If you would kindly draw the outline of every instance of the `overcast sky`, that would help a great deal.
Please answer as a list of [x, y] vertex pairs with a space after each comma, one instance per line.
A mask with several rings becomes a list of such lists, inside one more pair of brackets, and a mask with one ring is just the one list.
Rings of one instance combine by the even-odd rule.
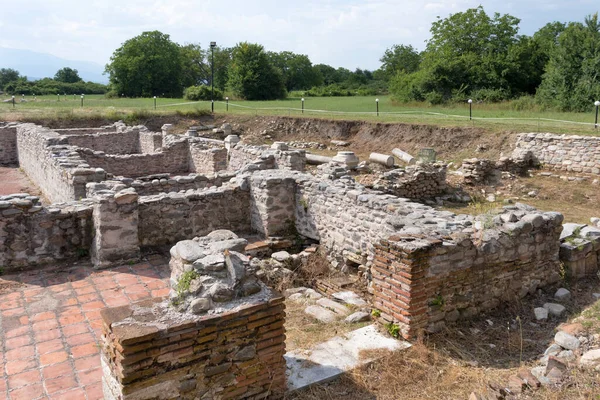
[[66, 59], [92, 61], [105, 65], [114, 50], [126, 40], [145, 31], [158, 30], [171, 35], [171, 39], [179, 43], [200, 42], [204, 47], [212, 40], [223, 46], [232, 46], [241, 41], [258, 42], [273, 51], [287, 50], [308, 55], [314, 64], [325, 63], [336, 67], [376, 69], [380, 66], [379, 59], [385, 49], [395, 44], [411, 44], [420, 50], [424, 48], [431, 24], [437, 16], [444, 17], [482, 4], [489, 15], [495, 12], [511, 14], [521, 19], [521, 33], [530, 35], [549, 21], [582, 21], [586, 15], [598, 12], [600, 4], [599, 0], [573, 0], [569, 1], [535, 0], [510, 1], [441, 0], [437, 1], [403, 0], [256, 0], [26, 0], [18, 1], [0, 0], [0, 46], [49, 53]]

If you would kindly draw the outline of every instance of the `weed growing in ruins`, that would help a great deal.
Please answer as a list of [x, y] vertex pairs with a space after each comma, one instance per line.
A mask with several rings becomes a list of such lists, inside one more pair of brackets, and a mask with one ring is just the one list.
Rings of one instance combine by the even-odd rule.
[[302, 206], [305, 212], [307, 212], [309, 207], [309, 205], [308, 200], [303, 197], [301, 197], [299, 201], [300, 205]]
[[439, 294], [429, 303], [433, 306], [442, 307], [445, 305], [445, 301], [443, 297]]
[[183, 273], [180, 278], [176, 285], [176, 298], [172, 300], [172, 305], [179, 305], [183, 299], [186, 292], [190, 290], [191, 282], [199, 277], [199, 273], [193, 269]]
[[381, 314], [380, 310], [376, 309], [372, 309], [371, 314], [373, 317], [378, 318], [382, 315]]
[[400, 334], [400, 328], [397, 324], [389, 323], [387, 324], [385, 324], [386, 329], [391, 336], [395, 338], [399, 338]]

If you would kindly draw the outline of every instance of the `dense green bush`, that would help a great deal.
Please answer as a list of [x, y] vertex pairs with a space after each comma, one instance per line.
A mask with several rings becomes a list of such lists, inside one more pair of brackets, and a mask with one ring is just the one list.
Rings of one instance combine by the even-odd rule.
[[211, 99], [218, 100], [224, 100], [223, 92], [216, 88], [214, 88], [214, 98], [212, 94], [212, 87], [205, 85], [200, 86], [190, 86], [184, 90], [184, 98], [187, 100], [196, 101], [205, 100], [210, 101]]
[[505, 89], [500, 88], [498, 89], [481, 89], [471, 92], [470, 98], [474, 101], [478, 102], [479, 101], [489, 103], [494, 103], [504, 101], [510, 99], [511, 95], [509, 91]]
[[4, 89], [8, 94], [17, 95], [23, 94], [28, 95], [72, 94], [105, 94], [108, 90], [108, 86], [91, 82], [83, 82], [83, 81], [72, 83], [59, 82], [49, 78], [45, 78], [37, 81], [31, 81], [21, 80], [13, 82], [7, 84]]

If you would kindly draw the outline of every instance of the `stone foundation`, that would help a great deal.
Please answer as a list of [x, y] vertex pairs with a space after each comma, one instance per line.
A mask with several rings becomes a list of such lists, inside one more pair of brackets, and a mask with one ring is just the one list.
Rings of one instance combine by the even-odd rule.
[[581, 173], [600, 174], [600, 138], [592, 136], [558, 135], [547, 133], [529, 133], [519, 135], [516, 146], [516, 151], [531, 151], [535, 156], [546, 168], [563, 171], [576, 172]]
[[443, 194], [447, 191], [446, 176], [446, 169], [445, 165], [436, 163], [436, 164], [417, 166], [395, 169], [385, 173], [378, 180], [373, 183], [372, 188], [376, 190], [380, 190], [397, 196], [412, 199], [429, 199]]

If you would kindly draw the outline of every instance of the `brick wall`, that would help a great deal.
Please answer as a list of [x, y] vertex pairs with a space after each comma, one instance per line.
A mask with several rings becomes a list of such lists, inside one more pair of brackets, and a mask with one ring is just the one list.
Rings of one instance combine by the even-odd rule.
[[[271, 399], [282, 398], [286, 386], [284, 353], [285, 349], [284, 320], [285, 316], [283, 298], [274, 297], [267, 301], [248, 303], [224, 312], [197, 317], [187, 314], [175, 314], [164, 304], [148, 302], [122, 307], [101, 310], [104, 333], [102, 343], [103, 388], [105, 400], [150, 399]], [[152, 323], [160, 319], [160, 324]]]
[[436, 332], [443, 328], [446, 323], [468, 318], [507, 302], [515, 302], [542, 287], [556, 283], [560, 280], [559, 237], [562, 230], [562, 215], [555, 213], [531, 213], [523, 216], [520, 220], [476, 231], [472, 234], [455, 235], [453, 240], [438, 238], [425, 239], [396, 234], [376, 244], [375, 260], [372, 269], [374, 296], [374, 306], [381, 311], [384, 319], [399, 325], [405, 338], [412, 338], [422, 330]]

